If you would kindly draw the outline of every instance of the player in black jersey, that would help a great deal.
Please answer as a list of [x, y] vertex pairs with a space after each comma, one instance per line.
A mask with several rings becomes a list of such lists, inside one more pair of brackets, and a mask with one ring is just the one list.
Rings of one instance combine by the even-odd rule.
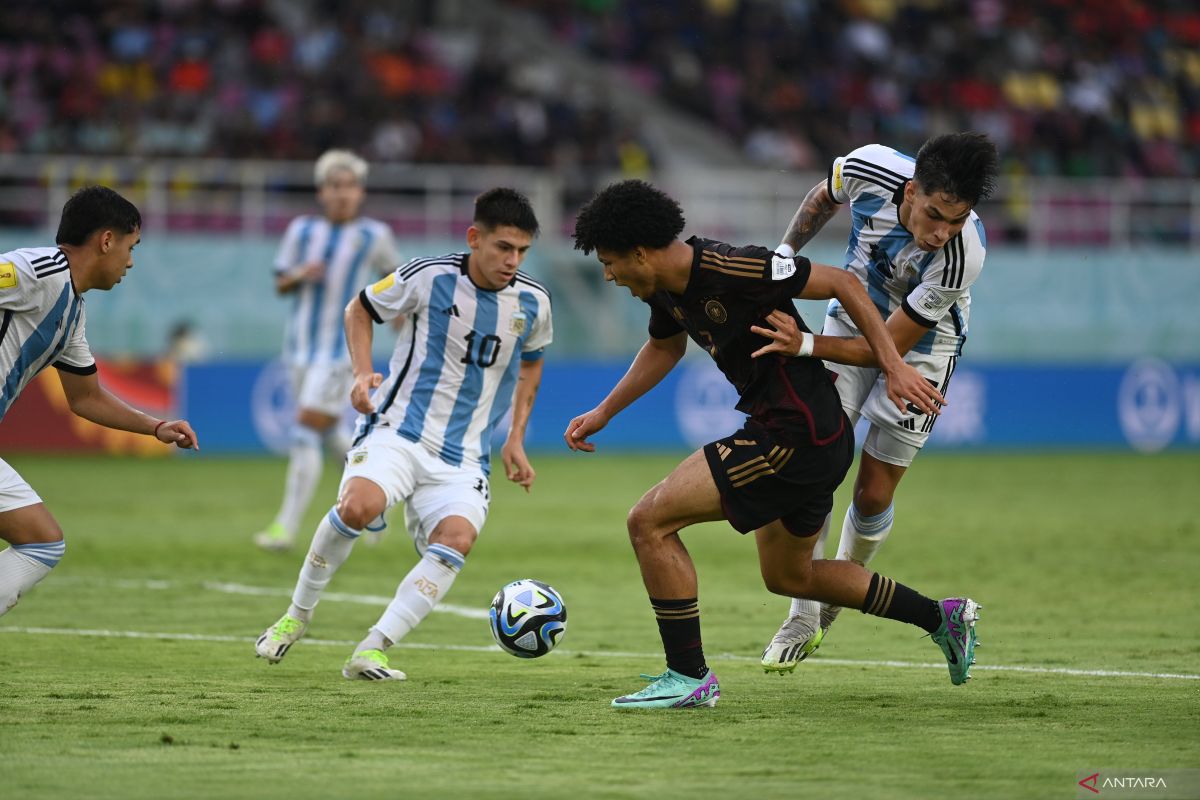
[[[563, 436], [571, 450], [595, 451], [589, 439], [623, 409], [658, 383], [681, 359], [689, 337], [706, 349], [739, 393], [738, 409], [749, 415], [744, 428], [693, 453], [637, 503], [627, 517], [628, 530], [658, 622], [668, 668], [642, 690], [613, 700], [616, 708], [713, 706], [720, 694], [716, 678], [705, 663], [701, 642], [696, 571], [678, 534], [682, 527], [723, 518], [742, 533], [755, 531], [761, 571], [767, 589], [781, 595], [819, 600], [914, 624], [928, 631], [946, 654], [953, 684], [965, 682], [974, 655], [976, 603], [963, 597], [937, 601], [849, 561], [812, 560], [814, 537], [832, 507], [833, 494], [854, 458], [853, 432], [813, 339], [795, 309], [791, 298], [839, 299], [866, 339], [887, 378], [889, 396], [900, 408], [910, 402], [928, 414], [936, 413], [943, 397], [899, 356], [882, 320], [856, 278], [842, 270], [815, 264], [800, 256], [784, 258], [763, 247], [738, 247], [697, 237], [680, 241], [684, 218], [675, 200], [645, 182], [629, 179], [599, 192], [577, 215], [574, 246], [586, 253], [595, 250], [606, 277], [651, 306], [649, 337], [625, 375], [598, 406], [572, 420]], [[804, 336], [799, 359], [769, 349], [775, 341], [750, 329], [774, 330], [768, 317], [783, 313], [794, 319]]]

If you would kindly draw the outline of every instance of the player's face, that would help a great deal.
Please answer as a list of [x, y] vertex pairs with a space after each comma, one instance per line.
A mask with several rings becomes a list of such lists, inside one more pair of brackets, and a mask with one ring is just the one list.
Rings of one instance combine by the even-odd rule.
[[596, 254], [604, 269], [605, 280], [614, 282], [619, 286], [625, 286], [635, 298], [646, 299], [657, 291], [652, 271], [645, 259], [645, 252], [638, 247], [623, 253], [597, 247]]
[[905, 189], [905, 202], [910, 206], [906, 226], [913, 235], [915, 243], [922, 251], [931, 252], [940, 249], [960, 232], [970, 215], [971, 206], [966, 202], [942, 192], [926, 194], [915, 181], [909, 181]]
[[365, 189], [352, 172], [346, 169], [331, 170], [318, 191], [318, 198], [327, 218], [334, 223], [348, 222], [356, 217], [365, 197]]
[[140, 241], [140, 227], [127, 234], [109, 230], [101, 232], [100, 244], [101, 252], [98, 264], [98, 278], [95, 288], [106, 290], [113, 288], [133, 265], [132, 253], [134, 248]]
[[468, 269], [471, 278], [480, 287], [497, 291], [511, 283], [532, 244], [533, 237], [530, 233], [513, 226], [501, 225], [493, 229], [472, 225], [468, 230], [467, 237], [471, 252]]

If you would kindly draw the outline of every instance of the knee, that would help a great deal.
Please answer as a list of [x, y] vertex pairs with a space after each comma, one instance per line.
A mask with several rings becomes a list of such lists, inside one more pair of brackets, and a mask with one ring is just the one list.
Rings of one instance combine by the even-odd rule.
[[384, 510], [375, 508], [375, 504], [369, 502], [364, 498], [352, 495], [345, 495], [339, 499], [335, 509], [338, 516], [347, 527], [355, 531], [361, 531]]
[[453, 549], [464, 557], [469, 554], [477, 538], [477, 534], [473, 530], [456, 527], [445, 530], [436, 530], [429, 538], [429, 544], [439, 544]]
[[629, 512], [626, 521], [629, 538], [635, 550], [641, 549], [654, 540], [657, 526], [653, 511], [653, 501], [650, 494], [646, 494]]
[[892, 486], [876, 481], [868, 480], [856, 487], [854, 505], [862, 516], [874, 516], [884, 512], [892, 505], [894, 490]]
[[762, 574], [764, 584], [768, 591], [774, 594], [790, 597], [807, 597], [811, 586], [811, 571], [790, 570], [778, 567], [769, 568], [763, 567]]

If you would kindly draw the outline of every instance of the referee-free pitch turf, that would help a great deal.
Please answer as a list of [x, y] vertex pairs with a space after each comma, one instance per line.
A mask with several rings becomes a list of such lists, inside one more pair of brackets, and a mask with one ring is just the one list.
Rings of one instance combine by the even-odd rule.
[[[1078, 778], [1103, 769], [1150, 770], [1200, 766], [1200, 594], [1195, 587], [1200, 568], [1200, 457], [1193, 454], [925, 454], [900, 486], [893, 537], [872, 567], [932, 597], [969, 594], [983, 604], [978, 665], [969, 685], [951, 686], [939, 649], [913, 627], [845, 611], [818, 654], [790, 676], [764, 675], [756, 659], [787, 611], [787, 601], [763, 590], [752, 541], [717, 523], [683, 533], [698, 568], [705, 649], [723, 690], [716, 709], [619, 713], [608, 703], [663, 667], [658, 634], [623, 526], [627, 508], [678, 459], [608, 453], [533, 456], [538, 479], [530, 495], [495, 475], [491, 519], [446, 603], [391, 654], [407, 683], [345, 682], [339, 668], [416, 558], [399, 514], [377, 548], [359, 543], [318, 609], [307, 637], [276, 667], [254, 657], [252, 640], [284, 611], [307, 542], [289, 554], [260, 553], [249, 539], [274, 514], [283, 482], [283, 461], [190, 455], [152, 462], [114, 458], [7, 458], [40, 493], [68, 535], [64, 562], [0, 622], [0, 798], [286, 798], [331, 797], [966, 798], [1073, 797]], [[566, 634], [556, 652], [538, 661], [522, 661], [493, 649], [483, 612], [502, 583], [535, 577], [560, 589], [570, 610]], [[310, 529], [334, 500], [339, 466], [330, 464], [308, 518]], [[850, 492], [845, 485], [834, 513], [839, 523]]]

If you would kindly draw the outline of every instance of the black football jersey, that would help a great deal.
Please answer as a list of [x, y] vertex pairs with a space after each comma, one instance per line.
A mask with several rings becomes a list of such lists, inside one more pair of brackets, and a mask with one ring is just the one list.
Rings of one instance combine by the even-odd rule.
[[750, 331], [751, 325], [770, 327], [764, 318], [776, 308], [792, 316], [802, 331], [809, 330], [795, 309], [792, 299], [802, 293], [812, 269], [809, 260], [799, 255], [774, 268], [772, 250], [758, 246], [738, 247], [694, 236], [686, 241], [695, 251], [689, 281], [682, 295], [661, 290], [645, 301], [652, 307], [648, 333], [655, 338], [667, 338], [685, 331], [692, 340], [704, 347], [739, 394], [738, 409], [794, 445], [824, 445], [844, 433], [844, 416], [832, 376], [820, 359], [787, 357], [773, 352], [755, 359], [750, 355], [771, 341]]

